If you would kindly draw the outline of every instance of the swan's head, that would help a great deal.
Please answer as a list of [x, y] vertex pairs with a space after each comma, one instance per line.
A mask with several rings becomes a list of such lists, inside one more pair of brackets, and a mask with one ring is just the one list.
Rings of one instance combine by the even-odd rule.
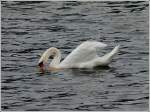
[[42, 71], [43, 69], [44, 71], [44, 66], [47, 64], [49, 57], [53, 59], [55, 57], [58, 55], [58, 49], [53, 47], [52, 47], [48, 49], [43, 53], [43, 54], [39, 60], [38, 65]]

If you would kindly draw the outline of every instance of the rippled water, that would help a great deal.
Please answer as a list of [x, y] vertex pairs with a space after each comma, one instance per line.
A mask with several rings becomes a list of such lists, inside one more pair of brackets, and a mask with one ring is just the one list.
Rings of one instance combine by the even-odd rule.
[[[148, 110], [148, 88], [149, 90], [148, 83], [149, 79], [148, 72], [148, 25], [148, 10], [149, 6], [148, 2], [129, 2], [125, 1], [119, 2], [38, 2], [27, 2], [2, 2], [2, 21], [1, 58], [2, 86], [1, 90], [2, 94], [2, 110], [79, 110]], [[40, 74], [37, 68], [37, 63], [41, 53], [42, 53], [48, 48], [53, 46], [60, 49], [64, 58], [79, 44], [86, 40], [91, 40], [91, 39], [103, 42], [109, 45], [105, 52], [109, 52], [113, 47], [119, 44], [121, 45], [119, 53], [114, 58], [109, 67], [90, 69], [72, 69], [56, 72], [47, 72], [44, 74]]]

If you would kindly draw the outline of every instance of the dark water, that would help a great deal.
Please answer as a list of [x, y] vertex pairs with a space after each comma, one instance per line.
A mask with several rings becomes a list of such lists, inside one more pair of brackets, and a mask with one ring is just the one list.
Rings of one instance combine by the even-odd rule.
[[[149, 7], [148, 2], [131, 2], [124, 1], [120, 2], [2, 2], [2, 21], [1, 58], [2, 88], [1, 86], [2, 97], [1, 101], [2, 106], [2, 110], [79, 110], [130, 110], [141, 111], [148, 110], [148, 102], [149, 98], [148, 93], [149, 86], [148, 85], [149, 78], [148, 73], [148, 54], [149, 56], [148, 47], [148, 9]], [[103, 42], [109, 45], [105, 52], [109, 52], [112, 48], [118, 44], [121, 45], [119, 53], [114, 58], [109, 67], [90, 69], [70, 69], [53, 73], [48, 72], [44, 74], [40, 74], [37, 68], [37, 63], [40, 57], [40, 54], [44, 52], [47, 48], [54, 46], [60, 49], [64, 58], [78, 45], [84, 41], [91, 39]]]

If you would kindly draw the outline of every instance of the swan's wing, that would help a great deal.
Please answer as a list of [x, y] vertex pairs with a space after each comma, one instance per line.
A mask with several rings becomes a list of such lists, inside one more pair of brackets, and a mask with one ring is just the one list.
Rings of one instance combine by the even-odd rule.
[[84, 62], [91, 60], [97, 57], [98, 57], [96, 52], [96, 48], [103, 48], [107, 46], [106, 44], [100, 42], [94, 41], [87, 41], [85, 42], [84, 42], [71, 52], [60, 64], [61, 65], [66, 66], [64, 65], [68, 66], [69, 64], [69, 66]]

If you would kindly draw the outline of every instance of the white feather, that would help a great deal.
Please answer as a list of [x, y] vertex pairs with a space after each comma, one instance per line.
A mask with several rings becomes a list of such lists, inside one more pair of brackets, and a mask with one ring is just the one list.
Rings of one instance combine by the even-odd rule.
[[96, 48], [103, 48], [107, 46], [106, 44], [100, 42], [94, 41], [88, 41], [84, 42], [71, 52], [60, 64], [60, 66], [66, 66], [64, 65], [69, 66], [67, 65], [71, 66], [76, 65], [80, 63], [86, 62], [94, 59], [98, 57], [97, 55]]

